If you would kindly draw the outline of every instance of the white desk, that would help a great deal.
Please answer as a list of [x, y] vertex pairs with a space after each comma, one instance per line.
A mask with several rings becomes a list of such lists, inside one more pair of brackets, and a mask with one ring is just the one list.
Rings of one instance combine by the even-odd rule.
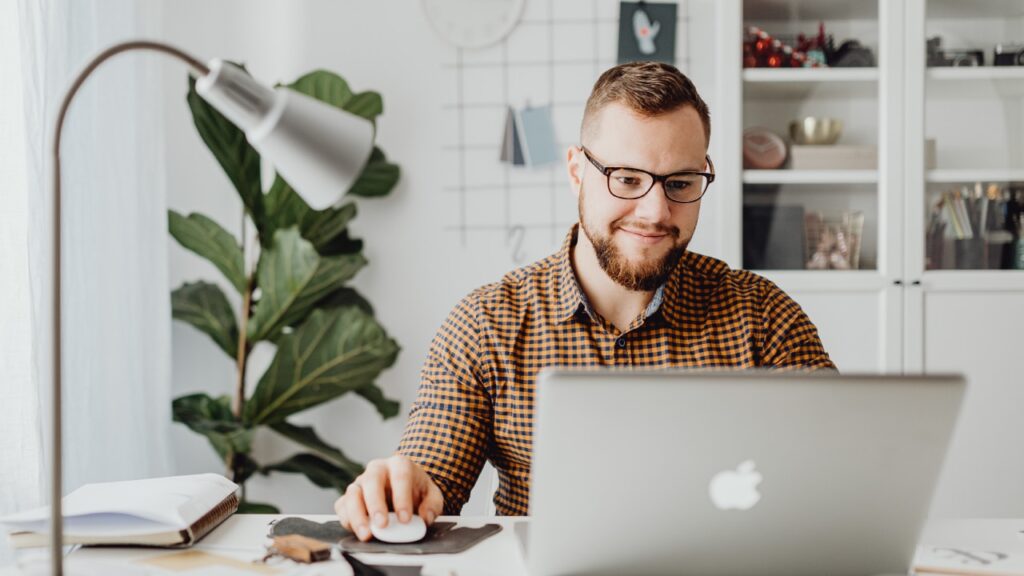
[[[503, 530], [491, 536], [462, 554], [444, 555], [356, 554], [357, 558], [369, 564], [404, 565], [423, 565], [423, 576], [471, 576], [477, 574], [496, 576], [520, 576], [526, 573], [513, 527], [514, 523], [525, 518], [501, 517], [442, 517], [437, 520], [457, 522], [461, 526], [477, 526], [488, 523], [502, 524]], [[197, 544], [193, 548], [245, 560], [260, 559], [265, 553], [264, 545], [271, 521], [278, 518], [296, 516], [319, 522], [337, 520], [335, 515], [254, 515], [234, 515]], [[125, 548], [79, 548], [67, 557], [70, 563], [85, 561], [84, 565], [109, 562], [131, 564], [143, 559], [166, 554], [174, 551], [162, 549]], [[0, 570], [0, 576], [21, 575], [14, 569]]]
[[[499, 523], [505, 529], [459, 555], [432, 555], [428, 556], [377, 554], [363, 554], [356, 557], [368, 563], [398, 565], [423, 565], [424, 576], [525, 575], [526, 571], [512, 524], [526, 519], [505, 517], [441, 517], [440, 520], [455, 521], [464, 526], [476, 526], [486, 523]], [[998, 549], [1008, 553], [1024, 555], [1024, 536], [1019, 535], [1024, 526], [1024, 520], [984, 519], [974, 520], [935, 520], [927, 526], [921, 541], [927, 545], [981, 550]], [[235, 515], [200, 542], [195, 548], [248, 560], [262, 556], [268, 525], [273, 519], [291, 515]], [[85, 548], [72, 552], [70, 560], [81, 560], [129, 563], [145, 558], [169, 553], [162, 549], [129, 549]], [[333, 515], [300, 515], [310, 520], [322, 522], [336, 519]], [[19, 574], [15, 569], [0, 570], [0, 576], [11, 576]]]

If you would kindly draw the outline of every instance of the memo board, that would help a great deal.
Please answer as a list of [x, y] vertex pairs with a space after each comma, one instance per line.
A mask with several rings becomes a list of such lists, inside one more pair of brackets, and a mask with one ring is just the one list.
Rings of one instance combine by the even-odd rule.
[[[585, 102], [597, 77], [617, 61], [620, 2], [607, 0], [527, 0], [521, 20], [508, 36], [496, 45], [478, 49], [450, 48], [450, 59], [442, 64], [441, 80], [449, 84], [443, 108], [445, 132], [441, 137], [443, 164], [438, 171], [447, 220], [441, 222], [445, 233], [456, 235], [459, 246], [484, 243], [495, 258], [503, 258], [516, 267], [555, 252], [578, 214], [575, 198], [569, 186], [564, 159], [544, 167], [511, 166], [498, 161], [508, 107], [550, 106], [559, 155], [576, 143]], [[689, 14], [686, 0], [677, 1], [675, 66], [687, 74], [689, 67]]]

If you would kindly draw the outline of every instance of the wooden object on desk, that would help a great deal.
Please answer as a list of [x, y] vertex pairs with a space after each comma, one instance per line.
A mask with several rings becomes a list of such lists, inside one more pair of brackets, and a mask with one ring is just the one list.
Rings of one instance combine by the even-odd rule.
[[292, 535], [274, 537], [268, 556], [279, 555], [301, 563], [310, 563], [328, 560], [331, 555], [331, 545], [321, 541], [301, 535], [294, 534]]

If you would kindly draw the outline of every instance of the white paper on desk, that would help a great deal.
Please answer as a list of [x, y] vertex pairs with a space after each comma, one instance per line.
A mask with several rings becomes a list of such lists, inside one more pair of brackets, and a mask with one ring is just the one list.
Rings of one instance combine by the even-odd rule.
[[949, 574], [973, 576], [1024, 576], [1024, 555], [1017, 553], [1010, 553], [994, 549], [969, 549], [950, 547], [919, 546], [914, 561], [914, 573], [919, 574]]
[[[192, 475], [84, 485], [63, 498], [63, 511], [66, 532], [102, 536], [136, 535], [153, 533], [168, 529], [185, 529], [207, 512], [215, 507], [238, 488], [236, 484], [217, 474]], [[50, 508], [46, 506], [0, 518], [0, 523], [13, 530], [41, 532], [45, 530], [49, 521]]]

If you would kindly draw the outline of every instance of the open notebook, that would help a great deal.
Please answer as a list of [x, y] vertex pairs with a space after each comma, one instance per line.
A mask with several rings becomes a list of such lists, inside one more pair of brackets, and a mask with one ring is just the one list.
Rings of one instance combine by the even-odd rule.
[[[63, 499], [65, 544], [133, 545], [179, 547], [188, 546], [196, 542], [236, 511], [238, 507], [237, 485], [218, 474], [192, 475], [84, 485]], [[0, 522], [9, 532], [11, 545], [16, 548], [48, 546], [49, 506], [2, 517]]]

